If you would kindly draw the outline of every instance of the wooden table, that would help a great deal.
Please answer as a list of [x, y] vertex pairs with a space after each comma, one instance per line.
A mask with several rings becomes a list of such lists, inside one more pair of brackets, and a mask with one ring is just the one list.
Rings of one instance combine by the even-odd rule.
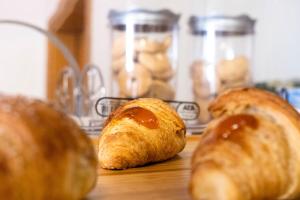
[[186, 148], [174, 158], [167, 161], [143, 167], [135, 168], [124, 170], [110, 170], [98, 169], [98, 179], [97, 184], [93, 191], [89, 194], [87, 199], [92, 200], [140, 200], [138, 199], [147, 200], [157, 200], [161, 199], [168, 200], [184, 200], [191, 199], [188, 192], [188, 187], [190, 172], [190, 160], [193, 152], [199, 140], [199, 136], [188, 136]]

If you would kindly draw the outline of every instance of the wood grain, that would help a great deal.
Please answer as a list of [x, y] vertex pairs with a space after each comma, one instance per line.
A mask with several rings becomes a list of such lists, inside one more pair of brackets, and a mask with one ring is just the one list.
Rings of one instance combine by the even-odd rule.
[[[90, 63], [90, 48], [91, 26], [91, 0], [61, 0], [55, 12], [51, 18], [49, 22], [48, 27], [49, 31], [55, 34], [64, 44], [71, 52], [74, 56], [78, 63], [81, 68], [86, 64]], [[57, 84], [57, 80], [60, 74], [62, 69], [68, 64], [59, 49], [56, 48], [53, 44], [49, 42], [48, 45], [48, 60], [47, 83], [47, 96], [49, 100], [55, 100], [55, 91]]]
[[[148, 200], [157, 200], [161, 199], [168, 200], [186, 200], [191, 199], [188, 192], [188, 185], [190, 173], [190, 160], [193, 152], [197, 145], [200, 138], [199, 136], [188, 136], [186, 148], [174, 158], [167, 161], [142, 167], [123, 170], [110, 170], [98, 169], [98, 179], [97, 184], [93, 191], [89, 195], [87, 199], [90, 200], [97, 200], [95, 199], [104, 200], [130, 200], [134, 199], [139, 200], [139, 199]], [[94, 141], [96, 145], [98, 143]]]
[[53, 15], [50, 19], [48, 24], [49, 30], [53, 31], [54, 32], [63, 31], [68, 32], [72, 32], [76, 31], [77, 32], [81, 32], [82, 28], [82, 12], [83, 0], [60, 0], [58, 5]]

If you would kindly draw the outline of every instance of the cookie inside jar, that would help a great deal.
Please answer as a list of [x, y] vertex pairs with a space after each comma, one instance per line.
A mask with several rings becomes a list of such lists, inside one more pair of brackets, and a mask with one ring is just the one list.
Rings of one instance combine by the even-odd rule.
[[193, 100], [197, 103], [200, 108], [200, 110], [199, 119], [201, 123], [207, 123], [211, 118], [210, 114], [208, 110], [209, 103], [213, 100], [217, 93], [217, 91], [219, 87], [220, 82], [219, 81], [215, 75], [215, 71], [214, 65], [201, 60], [195, 60], [192, 64], [190, 68], [190, 77], [192, 81], [192, 86]]
[[222, 92], [226, 90], [226, 89], [239, 87], [248, 86], [250, 81], [250, 65], [249, 60], [247, 57], [243, 56], [237, 56], [231, 59], [221, 59], [217, 65], [216, 68], [217, 72], [217, 76], [219, 80], [220, 84], [219, 87], [218, 92]]
[[205, 123], [209, 121], [211, 117], [208, 111], [209, 104], [215, 97], [229, 89], [241, 87], [246, 87], [250, 85], [250, 74], [249, 67], [250, 67], [248, 59], [244, 56], [238, 56], [231, 59], [227, 59], [223, 58], [216, 62], [215, 63], [201, 60], [200, 59], [193, 62], [190, 68], [190, 75], [192, 82], [192, 88], [194, 99], [198, 104], [201, 109], [201, 113], [199, 116], [200, 121]]
[[179, 16], [168, 10], [164, 10], [152, 11], [139, 9], [124, 11], [111, 11], [109, 16], [112, 32], [111, 58], [112, 86], [112, 96], [133, 98], [144, 97], [153, 97], [165, 100], [173, 100], [176, 96], [175, 92], [177, 60], [177, 33]]
[[242, 87], [252, 87], [252, 60], [254, 27], [255, 21], [248, 16], [244, 15], [236, 16], [225, 16], [221, 15], [209, 16], [191, 16], [189, 22], [192, 43], [191, 52], [192, 58], [190, 62], [190, 74], [193, 98], [198, 104], [200, 108], [200, 112], [199, 119], [200, 123], [207, 123], [211, 118], [209, 112], [209, 103], [214, 100], [216, 96], [230, 89]]

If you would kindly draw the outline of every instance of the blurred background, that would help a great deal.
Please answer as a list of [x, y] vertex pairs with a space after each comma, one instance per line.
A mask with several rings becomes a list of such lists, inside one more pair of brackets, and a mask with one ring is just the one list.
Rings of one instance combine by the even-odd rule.
[[[81, 67], [85, 64], [92, 63], [98, 66], [104, 76], [106, 86], [110, 85], [109, 79], [111, 58], [109, 49], [111, 45], [109, 24], [107, 16], [110, 9], [124, 10], [128, 8], [140, 7], [150, 9], [158, 9], [167, 8], [181, 15], [180, 21], [179, 44], [179, 61], [177, 87], [177, 98], [182, 100], [189, 99], [190, 91], [186, 89], [189, 76], [189, 52], [187, 48], [191, 42], [189, 37], [188, 18], [192, 15], [223, 14], [231, 15], [246, 14], [257, 20], [255, 35], [253, 74], [254, 81], [285, 80], [299, 78], [300, 56], [300, 28], [299, 24], [300, 14], [300, 0], [294, 0], [174, 0], [170, 1], [154, 0], [70, 0], [0, 0], [0, 19], [6, 19], [19, 20], [33, 24], [56, 34], [72, 52]], [[38, 33], [26, 28], [4, 24], [0, 24], [0, 91], [6, 93], [20, 93], [42, 98], [47, 97], [51, 99], [54, 95], [54, 89], [59, 72], [66, 63], [59, 51], [53, 47], [45, 37]]]

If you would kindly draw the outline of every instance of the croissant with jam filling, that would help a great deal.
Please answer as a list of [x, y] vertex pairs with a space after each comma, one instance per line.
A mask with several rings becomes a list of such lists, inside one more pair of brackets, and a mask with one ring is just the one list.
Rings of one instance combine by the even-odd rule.
[[149, 98], [145, 98], [128, 102], [114, 111], [108, 119], [100, 137], [99, 144], [98, 160], [102, 168], [113, 169], [122, 169], [144, 165], [148, 163], [163, 161], [173, 157], [183, 149], [185, 145], [185, 125], [176, 112], [168, 105], [161, 100]]
[[225, 93], [217, 98], [209, 108], [215, 118], [208, 126], [203, 135], [198, 147], [194, 153], [192, 160], [192, 173], [190, 185], [192, 195], [194, 199], [217, 200], [249, 200], [278, 199], [299, 199], [300, 195], [300, 116], [288, 103], [279, 97], [271, 93], [253, 88], [254, 89], [236, 89]]

